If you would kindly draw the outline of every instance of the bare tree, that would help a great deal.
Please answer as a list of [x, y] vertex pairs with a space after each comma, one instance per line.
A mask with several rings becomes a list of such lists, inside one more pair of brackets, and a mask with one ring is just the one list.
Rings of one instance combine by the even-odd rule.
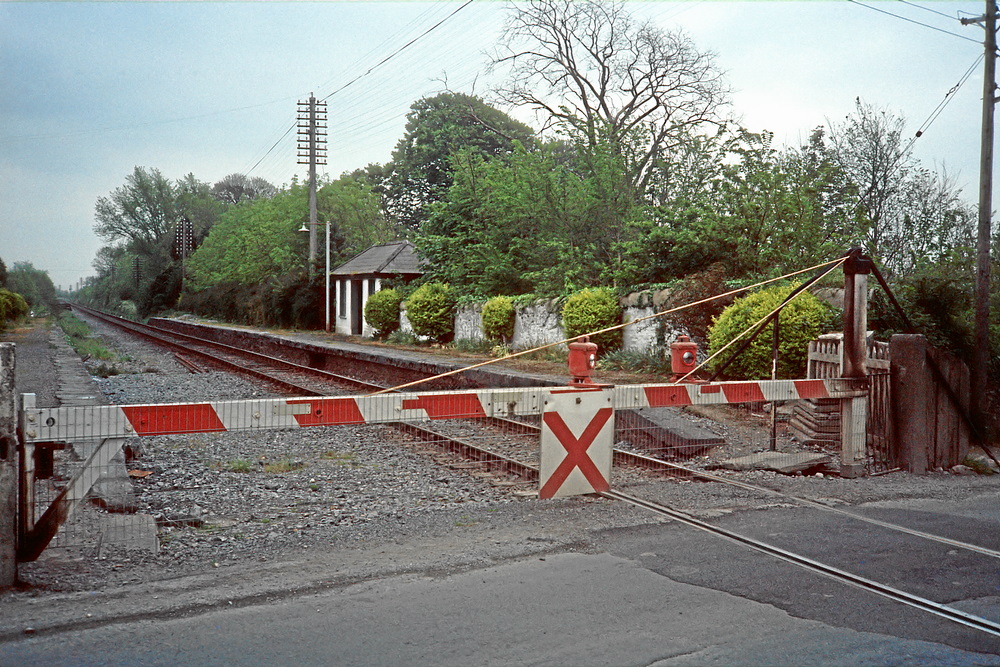
[[496, 93], [505, 103], [531, 107], [544, 114], [547, 128], [556, 125], [567, 129], [589, 151], [609, 150], [624, 162], [626, 183], [636, 193], [644, 190], [657, 157], [683, 139], [685, 130], [718, 119], [719, 108], [728, 102], [729, 90], [711, 52], [699, 51], [688, 36], [679, 31], [666, 32], [648, 22], [636, 24], [619, 1], [585, 0], [532, 0], [515, 6], [505, 26], [499, 46], [493, 56], [493, 67], [510, 66], [510, 81]]
[[240, 173], [232, 173], [213, 185], [212, 190], [212, 196], [218, 200], [230, 204], [239, 204], [240, 202], [273, 197], [277, 192], [277, 188], [263, 178], [257, 177], [249, 177]]

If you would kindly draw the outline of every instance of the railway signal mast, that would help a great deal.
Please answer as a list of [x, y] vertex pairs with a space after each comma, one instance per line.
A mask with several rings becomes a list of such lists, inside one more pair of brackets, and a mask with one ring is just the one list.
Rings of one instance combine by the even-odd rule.
[[298, 127], [298, 164], [307, 164], [309, 168], [309, 276], [315, 275], [317, 260], [317, 203], [316, 166], [326, 164], [327, 121], [326, 102], [316, 99], [312, 93], [307, 101], [298, 103], [297, 121]]

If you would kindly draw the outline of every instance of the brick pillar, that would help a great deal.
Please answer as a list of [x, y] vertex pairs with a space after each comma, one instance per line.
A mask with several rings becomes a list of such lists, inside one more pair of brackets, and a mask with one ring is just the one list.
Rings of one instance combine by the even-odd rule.
[[16, 428], [15, 386], [15, 345], [11, 343], [0, 343], [0, 588], [10, 587], [17, 582], [16, 544], [17, 536], [18, 454]]

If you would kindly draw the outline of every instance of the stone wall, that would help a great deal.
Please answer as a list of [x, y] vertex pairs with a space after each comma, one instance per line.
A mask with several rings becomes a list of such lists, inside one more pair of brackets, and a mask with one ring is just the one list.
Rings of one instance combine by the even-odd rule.
[[[511, 346], [515, 350], [523, 350], [562, 341], [566, 336], [561, 324], [560, 312], [563, 304], [560, 298], [536, 301], [516, 308], [514, 333]], [[687, 333], [683, 327], [667, 318], [654, 318], [623, 328], [623, 349], [643, 353], [655, 352], [664, 349], [679, 335]], [[668, 292], [662, 291], [656, 293], [646, 292], [633, 294], [621, 300], [623, 311], [623, 322], [631, 322], [651, 316], [663, 309]], [[481, 310], [483, 304], [470, 304], [459, 308], [455, 317], [455, 340], [483, 341]], [[403, 330], [412, 332], [404, 312], [401, 321]]]

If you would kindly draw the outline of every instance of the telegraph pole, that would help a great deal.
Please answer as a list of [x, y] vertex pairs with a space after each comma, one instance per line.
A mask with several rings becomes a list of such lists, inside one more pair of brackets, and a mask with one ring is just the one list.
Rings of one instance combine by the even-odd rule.
[[318, 100], [311, 94], [308, 101], [298, 103], [298, 163], [309, 165], [309, 204], [310, 213], [309, 230], [309, 275], [314, 276], [317, 262], [317, 215], [316, 186], [316, 166], [326, 164], [326, 103]]
[[983, 94], [980, 176], [975, 294], [975, 341], [972, 359], [971, 386], [973, 413], [980, 419], [984, 416], [985, 398], [988, 381], [988, 366], [990, 358], [989, 319], [989, 301], [991, 270], [990, 250], [992, 231], [992, 184], [994, 137], [994, 116], [996, 100], [997, 8], [995, 0], [986, 0], [986, 10], [983, 16], [973, 19], [961, 19], [963, 26], [975, 23], [983, 25], [985, 32], [985, 60]]

